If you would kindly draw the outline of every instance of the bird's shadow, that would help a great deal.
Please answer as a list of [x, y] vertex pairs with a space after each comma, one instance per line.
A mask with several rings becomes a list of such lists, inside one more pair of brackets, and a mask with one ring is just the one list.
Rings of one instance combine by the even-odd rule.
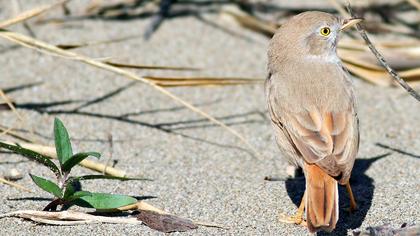
[[[345, 188], [343, 187], [339, 187], [339, 207], [340, 205], [339, 219], [335, 230], [331, 233], [321, 232], [316, 233], [318, 236], [327, 235], [347, 235], [347, 231], [350, 229], [355, 229], [360, 227], [366, 216], [371, 206], [375, 187], [374, 184], [374, 180], [365, 173], [373, 163], [391, 154], [389, 153], [367, 159], [357, 159], [354, 165], [350, 183], [358, 205], [358, 209], [354, 213], [350, 213], [344, 209], [349, 207], [349, 198]], [[295, 205], [299, 206], [305, 190], [305, 181], [304, 176], [292, 179], [287, 179], [285, 182], [287, 193]]]

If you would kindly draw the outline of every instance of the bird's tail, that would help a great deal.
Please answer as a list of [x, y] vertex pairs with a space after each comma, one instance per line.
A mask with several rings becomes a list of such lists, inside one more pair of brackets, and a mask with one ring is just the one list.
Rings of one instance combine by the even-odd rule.
[[331, 232], [335, 227], [339, 216], [338, 209], [338, 184], [336, 180], [327, 174], [317, 166], [312, 164], [305, 164], [306, 174], [306, 215], [308, 228], [310, 232], [315, 232], [321, 230]]

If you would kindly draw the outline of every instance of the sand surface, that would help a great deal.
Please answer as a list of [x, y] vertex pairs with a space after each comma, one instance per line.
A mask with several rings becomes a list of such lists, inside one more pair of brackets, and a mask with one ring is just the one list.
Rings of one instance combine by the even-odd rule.
[[[132, 182], [86, 181], [83, 186], [87, 190], [156, 197], [147, 202], [177, 215], [197, 220], [218, 223], [231, 228], [227, 230], [202, 227], [182, 235], [308, 235], [306, 228], [277, 222], [278, 212], [293, 214], [304, 190], [304, 179], [266, 182], [264, 176], [287, 177], [285, 170], [287, 164], [276, 146], [267, 113], [262, 85], [215, 88], [173, 88], [169, 90], [229, 125], [240, 133], [260, 152], [264, 159], [258, 160], [247, 152], [247, 147], [232, 135], [148, 86], [80, 63], [54, 57], [12, 44], [0, 38], [0, 85], [16, 102], [18, 110], [26, 118], [26, 127], [32, 127], [36, 140], [53, 146], [52, 129], [54, 117], [59, 117], [69, 130], [76, 151], [100, 151], [103, 155], [102, 163], [110, 156], [117, 161], [116, 167], [125, 170], [132, 176], [152, 177], [153, 182]], [[96, 58], [110, 57], [116, 61], [139, 64], [204, 67], [199, 72], [158, 71], [134, 71], [139, 75], [265, 77], [267, 38], [224, 21], [217, 14], [205, 13], [200, 20], [190, 14], [165, 21], [148, 42], [141, 37], [150, 18], [137, 18], [126, 20], [74, 19], [63, 24], [33, 24], [33, 29], [38, 39], [55, 44], [70, 44], [112, 39], [136, 35], [137, 37], [121, 42], [85, 47], [74, 51]], [[353, 216], [341, 210], [336, 236], [350, 233], [352, 229], [389, 223], [396, 227], [404, 223], [416, 224], [420, 215], [420, 104], [398, 88], [383, 88], [355, 79], [361, 126], [361, 145], [351, 181], [360, 208]], [[0, 153], [0, 176], [15, 167], [26, 176], [17, 183], [35, 190], [31, 194], [0, 184], [0, 213], [24, 209], [42, 209], [48, 202], [49, 195], [36, 187], [26, 173], [52, 177], [46, 168], [16, 155]], [[149, 227], [104, 224], [64, 227], [45, 226], [14, 218], [0, 219], [0, 235], [160, 235]], [[16, 124], [16, 117], [10, 112], [0, 111], [1, 124], [12, 126]], [[0, 20], [14, 15], [7, 1], [0, 1]], [[76, 15], [82, 13], [84, 0], [76, 0], [70, 5]], [[340, 191], [340, 208], [348, 206], [347, 196], [343, 187]], [[24, 9], [53, 1], [25, 1]], [[87, 174], [92, 172], [82, 168], [75, 168], [73, 174]], [[62, 17], [61, 10], [56, 10], [47, 17]], [[21, 26], [13, 26], [12, 30], [28, 34]], [[109, 134], [113, 136], [113, 149], [108, 141]], [[377, 145], [388, 145], [393, 151]]]

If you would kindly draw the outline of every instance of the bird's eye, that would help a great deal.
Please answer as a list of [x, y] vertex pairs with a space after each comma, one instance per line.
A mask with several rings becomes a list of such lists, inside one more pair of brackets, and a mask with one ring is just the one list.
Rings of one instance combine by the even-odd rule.
[[331, 32], [330, 28], [328, 27], [323, 27], [322, 29], [321, 27], [320, 34], [324, 36], [328, 36]]

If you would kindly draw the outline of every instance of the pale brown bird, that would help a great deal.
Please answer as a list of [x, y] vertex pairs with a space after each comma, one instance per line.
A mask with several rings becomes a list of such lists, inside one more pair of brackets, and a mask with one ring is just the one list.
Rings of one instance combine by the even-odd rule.
[[[268, 75], [265, 86], [269, 111], [274, 129], [277, 142], [282, 152], [291, 163], [302, 168], [306, 179], [306, 190], [296, 215], [292, 217], [280, 217], [279, 221], [306, 225], [311, 233], [319, 230], [332, 231], [335, 227], [339, 216], [338, 201], [338, 183], [345, 185], [350, 196], [350, 210], [355, 210], [357, 206], [350, 187], [349, 180], [358, 149], [359, 141], [359, 128], [352, 82], [347, 72], [337, 54], [336, 49], [340, 31], [360, 22], [360, 19], [344, 19], [327, 13], [312, 11], [308, 11], [295, 16], [280, 27], [271, 40], [268, 52]], [[306, 221], [302, 220], [306, 208]]]

